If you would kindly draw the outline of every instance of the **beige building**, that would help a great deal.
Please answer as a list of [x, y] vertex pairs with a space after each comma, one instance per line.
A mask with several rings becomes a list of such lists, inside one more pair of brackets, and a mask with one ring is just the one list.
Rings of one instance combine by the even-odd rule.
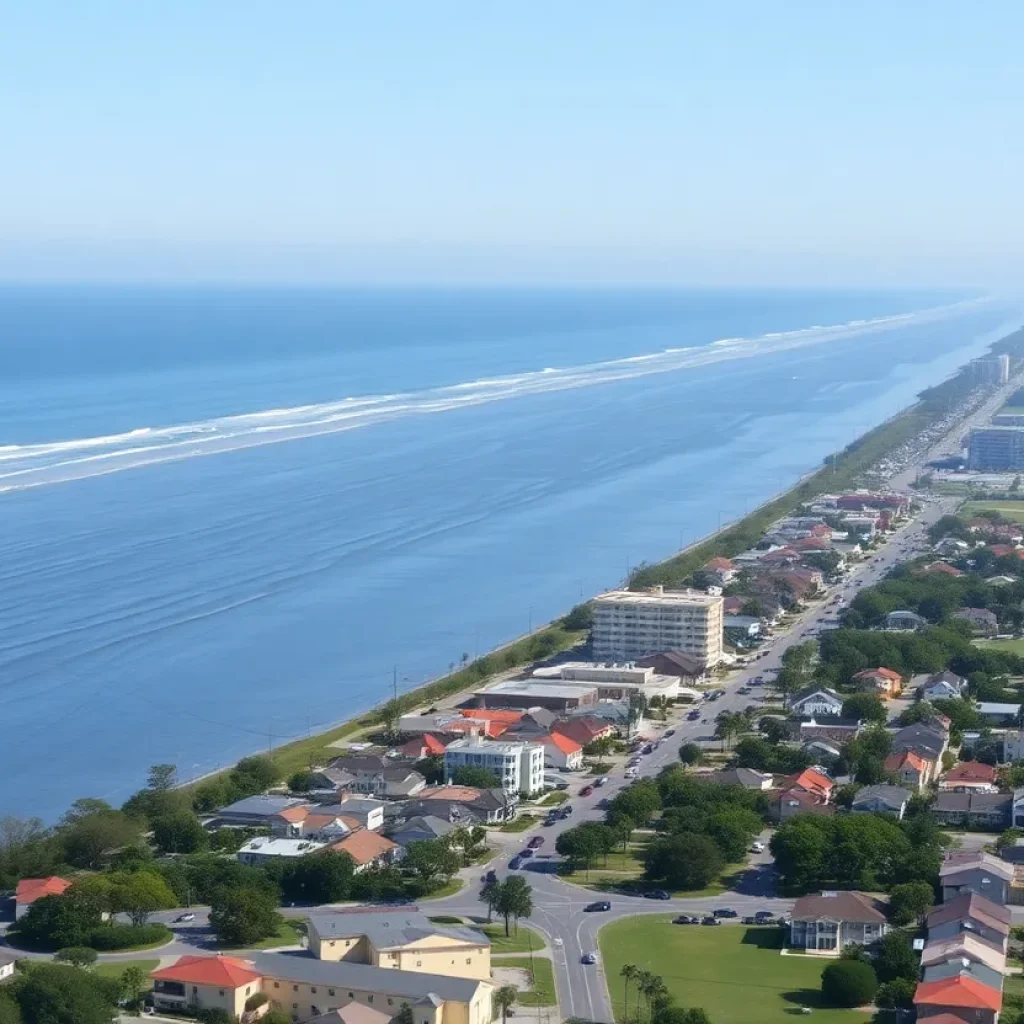
[[466, 928], [444, 927], [434, 924], [422, 913], [398, 907], [395, 911], [368, 912], [357, 910], [312, 914], [308, 925], [309, 949], [318, 959], [367, 964], [380, 968], [488, 980], [491, 972], [489, 940], [479, 932]]
[[[201, 1009], [220, 1008], [237, 1017], [255, 1021], [265, 1012], [264, 1007], [273, 1007], [289, 1014], [296, 1021], [305, 1021], [354, 1004], [367, 1006], [393, 1017], [406, 1005], [412, 1010], [414, 1024], [490, 1024], [492, 985], [486, 981], [370, 966], [366, 964], [317, 960], [310, 956], [258, 952], [246, 960], [223, 956], [185, 956], [169, 967], [152, 972], [155, 1008], [192, 1014]], [[269, 1001], [247, 1013], [247, 1006], [261, 992]]]
[[643, 592], [613, 591], [598, 596], [592, 601], [593, 613], [592, 642], [594, 657], [598, 660], [630, 660], [665, 651], [683, 651], [712, 667], [721, 661], [723, 649], [723, 597], [692, 590], [672, 591], [657, 587]]

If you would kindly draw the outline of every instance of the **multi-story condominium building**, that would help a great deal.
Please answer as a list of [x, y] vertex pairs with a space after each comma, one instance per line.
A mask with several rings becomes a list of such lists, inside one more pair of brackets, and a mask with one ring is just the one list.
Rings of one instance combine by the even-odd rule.
[[974, 429], [970, 431], [968, 465], [970, 470], [999, 472], [1024, 470], [1024, 429], [1016, 427], [989, 427]]
[[979, 358], [971, 361], [971, 366], [976, 382], [991, 384], [1003, 384], [1008, 382], [1010, 373], [1010, 358], [1007, 353]]
[[484, 768], [493, 772], [501, 782], [502, 788], [507, 792], [530, 796], [544, 788], [544, 748], [541, 744], [521, 742], [500, 742], [490, 741], [479, 736], [455, 740], [446, 747], [444, 754], [444, 766], [447, 777], [451, 777], [457, 768], [465, 766]]
[[671, 591], [658, 587], [644, 592], [613, 591], [597, 596], [593, 602], [592, 646], [595, 659], [627, 660], [667, 651], [682, 651], [699, 659], [707, 666], [714, 666], [721, 660], [723, 647], [723, 597], [692, 590]]

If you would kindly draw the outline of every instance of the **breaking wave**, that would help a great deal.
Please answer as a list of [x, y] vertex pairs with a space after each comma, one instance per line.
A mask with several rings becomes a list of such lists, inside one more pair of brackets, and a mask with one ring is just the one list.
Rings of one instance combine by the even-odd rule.
[[728, 338], [697, 347], [671, 348], [655, 353], [570, 367], [546, 367], [541, 370], [489, 378], [406, 393], [350, 397], [335, 401], [217, 418], [177, 426], [157, 428], [144, 427], [117, 434], [46, 443], [0, 446], [0, 491], [71, 481], [155, 464], [361, 428], [400, 418], [440, 413], [530, 395], [581, 388], [828, 343], [941, 320], [969, 312], [988, 299], [975, 299], [909, 313], [745, 338]]

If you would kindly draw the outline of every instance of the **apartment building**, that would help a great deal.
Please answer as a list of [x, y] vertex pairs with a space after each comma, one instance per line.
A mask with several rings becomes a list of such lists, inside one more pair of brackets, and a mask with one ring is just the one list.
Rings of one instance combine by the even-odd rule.
[[597, 596], [593, 602], [592, 644], [594, 657], [599, 660], [629, 660], [664, 651], [682, 651], [697, 658], [710, 667], [720, 663], [723, 649], [723, 597], [690, 590], [672, 591], [657, 587], [644, 592], [613, 591]]
[[1013, 427], [988, 427], [974, 429], [970, 431], [968, 465], [969, 469], [979, 471], [1014, 471], [1024, 469], [1024, 429]]
[[450, 778], [457, 768], [466, 766], [489, 769], [498, 777], [504, 790], [509, 793], [517, 793], [528, 796], [535, 794], [544, 788], [544, 748], [541, 744], [521, 742], [493, 742], [478, 736], [455, 740], [446, 747], [444, 754], [444, 765], [446, 776]]

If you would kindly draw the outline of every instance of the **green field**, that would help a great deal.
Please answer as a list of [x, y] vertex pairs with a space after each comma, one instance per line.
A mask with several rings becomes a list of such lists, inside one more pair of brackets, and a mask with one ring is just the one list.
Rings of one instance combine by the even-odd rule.
[[[715, 1024], [784, 1024], [799, 1014], [800, 1006], [812, 1007], [815, 1024], [865, 1024], [870, 1018], [862, 1012], [823, 1007], [820, 995], [820, 975], [829, 961], [799, 956], [780, 956], [780, 931], [773, 927], [760, 928], [726, 925], [716, 928], [671, 925], [671, 917], [638, 916], [611, 923], [599, 933], [602, 961], [617, 1020], [623, 1020], [624, 987], [618, 972], [628, 962], [662, 977], [679, 1007], [703, 1007]], [[629, 1007], [634, 1008], [632, 992]]]
[[557, 1004], [557, 999], [552, 962], [547, 957], [507, 957], [493, 962], [492, 967], [509, 967], [528, 970], [533, 969], [533, 984], [531, 990], [520, 993], [517, 1004], [526, 1007], [553, 1006]]
[[[491, 954], [519, 953], [542, 950], [546, 945], [546, 940], [539, 932], [525, 925], [520, 924], [517, 932], [512, 922], [512, 934], [506, 937], [503, 922], [487, 925], [475, 926], [491, 940]], [[505, 961], [499, 961], [499, 966]]]
[[977, 500], [964, 503], [958, 513], [960, 517], [968, 519], [980, 515], [985, 512], [997, 512], [1006, 519], [1017, 522], [1024, 523], [1024, 500], [1016, 502]]
[[[129, 966], [138, 966], [147, 975], [158, 966], [160, 961], [156, 959], [140, 959], [101, 963], [96, 965], [93, 969], [93, 973], [102, 977], [114, 979], [119, 979], [124, 970]], [[145, 987], [147, 991], [152, 987], [152, 983], [147, 980]]]
[[283, 946], [299, 945], [302, 937], [306, 934], [306, 925], [304, 920], [283, 918], [276, 932], [272, 935], [246, 948], [265, 950]]
[[1009, 651], [1020, 656], [1024, 656], [1024, 638], [1019, 639], [987, 641], [975, 641], [976, 645], [987, 650], [998, 650]]

